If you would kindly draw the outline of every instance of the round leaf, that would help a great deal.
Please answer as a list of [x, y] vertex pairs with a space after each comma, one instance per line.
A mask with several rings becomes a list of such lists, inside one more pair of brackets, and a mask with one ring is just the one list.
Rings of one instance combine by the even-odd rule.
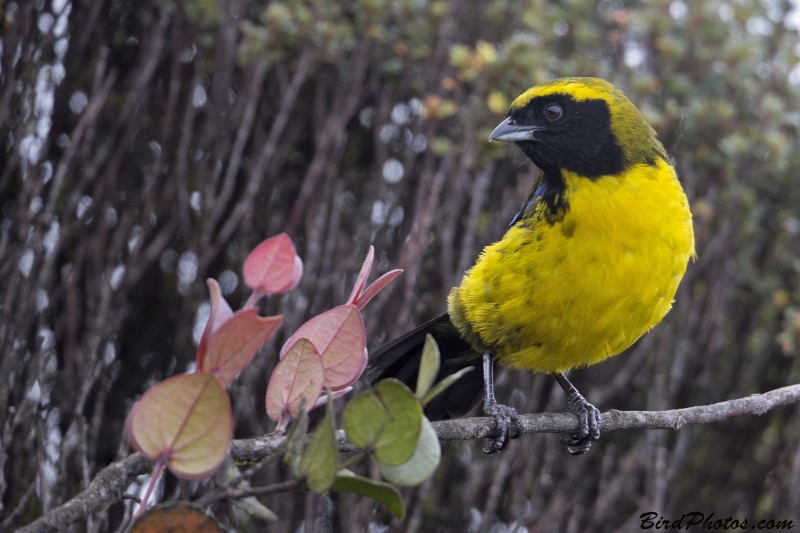
[[278, 364], [273, 372], [267, 389], [266, 402], [267, 413], [274, 420], [281, 420], [285, 412], [292, 418], [296, 417], [299, 411], [302, 399], [306, 397], [306, 405], [313, 405], [321, 393], [323, 381], [323, 366], [319, 355], [313, 344], [308, 339], [299, 339]]
[[129, 533], [161, 533], [165, 532], [176, 533], [219, 533], [223, 531], [214, 519], [209, 516], [202, 510], [190, 504], [170, 502], [172, 503], [157, 506], [147, 512], [137, 519]]
[[325, 371], [324, 386], [334, 391], [351, 385], [360, 377], [365, 367], [365, 355], [366, 339], [363, 321], [357, 307], [353, 305], [342, 305], [316, 316], [301, 326], [286, 342], [281, 352], [285, 353], [301, 338], [306, 338], [312, 342], [321, 356]]
[[294, 246], [287, 234], [283, 233], [264, 241], [251, 252], [246, 259], [243, 268], [244, 281], [247, 286], [261, 293], [276, 294], [286, 292], [295, 286], [302, 274], [302, 262], [297, 260]]
[[416, 449], [422, 427], [422, 407], [411, 391], [402, 383], [391, 378], [378, 383], [374, 390], [361, 393], [347, 405], [343, 414], [343, 426], [349, 440], [358, 447], [374, 447], [376, 458], [385, 463], [393, 465], [401, 464], [409, 459]]
[[364, 448], [375, 444], [389, 419], [387, 410], [373, 390], [367, 390], [354, 397], [346, 406], [343, 413], [342, 424], [348, 439], [357, 447]]
[[154, 386], [145, 393], [129, 414], [126, 427], [129, 439], [133, 447], [151, 460], [166, 458], [166, 465], [177, 477], [193, 480], [206, 478], [214, 472], [223, 461], [232, 432], [232, 417], [229, 397], [215, 377], [204, 373], [193, 373], [172, 377]]
[[258, 310], [253, 307], [248, 307], [237, 312], [209, 336], [207, 349], [199, 370], [213, 374], [225, 388], [251, 360], [272, 335], [282, 322], [283, 316], [262, 317], [258, 315]]
[[414, 396], [411, 390], [401, 382], [393, 379], [388, 379], [376, 384], [375, 392], [383, 404], [387, 407], [389, 415], [389, 422], [381, 433], [375, 445], [375, 458], [385, 463], [395, 465], [403, 463], [411, 457], [417, 445], [422, 428], [423, 413], [421, 404]]
[[422, 423], [422, 431], [415, 451], [409, 460], [399, 465], [390, 465], [377, 461], [378, 468], [387, 480], [397, 485], [404, 486], [415, 486], [420, 484], [431, 476], [436, 469], [441, 459], [441, 449], [438, 437], [429, 420], [423, 416]]

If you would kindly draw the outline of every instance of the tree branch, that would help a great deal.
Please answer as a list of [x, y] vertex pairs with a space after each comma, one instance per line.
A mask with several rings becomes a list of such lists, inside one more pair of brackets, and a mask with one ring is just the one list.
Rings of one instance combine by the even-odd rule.
[[53, 532], [65, 530], [69, 525], [110, 504], [121, 498], [127, 488], [137, 476], [144, 474], [151, 470], [154, 463], [137, 453], [120, 461], [113, 463], [99, 472], [85, 490], [59, 507], [53, 509], [30, 524], [17, 531], [24, 532]]
[[[611, 410], [600, 415], [600, 425], [601, 433], [625, 429], [677, 429], [689, 425], [715, 422], [744, 415], [760, 415], [776, 407], [800, 402], [800, 384], [781, 388], [765, 393], [704, 406], [700, 406], [664, 411], [625, 411]], [[440, 440], [460, 440], [486, 438], [493, 430], [494, 424], [491, 418], [477, 417], [436, 422], [432, 423]], [[520, 416], [524, 425], [522, 433], [558, 433], [575, 432], [578, 428], [578, 422], [575, 414], [565, 413], [541, 413]]]
[[[687, 425], [710, 423], [745, 415], [760, 415], [779, 406], [797, 403], [800, 399], [800, 383], [760, 394], [709, 405], [664, 411], [609, 411], [600, 415], [600, 426], [602, 432], [626, 429], [678, 429]], [[19, 533], [45, 533], [63, 531], [70, 524], [120, 499], [127, 488], [136, 477], [152, 470], [153, 462], [136, 453], [103, 469], [83, 492], [19, 530]], [[494, 428], [494, 421], [486, 416], [434, 422], [433, 426], [440, 440], [462, 440], [486, 438]], [[522, 433], [553, 433], [574, 432], [579, 428], [575, 414], [565, 413], [541, 413], [520, 416], [523, 422]], [[230, 443], [229, 453], [235, 461], [254, 461], [276, 452], [284, 440], [284, 436], [263, 436], [247, 439], [234, 440]], [[345, 437], [341, 429], [337, 434], [340, 451], [351, 451], [356, 449]]]

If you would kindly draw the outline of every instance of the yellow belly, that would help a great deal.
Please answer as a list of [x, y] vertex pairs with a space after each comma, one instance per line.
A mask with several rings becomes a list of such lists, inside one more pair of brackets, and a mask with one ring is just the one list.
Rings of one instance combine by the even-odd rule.
[[501, 365], [543, 372], [563, 371], [578, 366], [590, 365], [623, 351], [661, 320], [668, 311], [689, 259], [694, 253], [694, 239], [688, 202], [671, 166], [660, 160], [656, 166], [637, 165], [624, 174], [591, 180], [565, 172], [566, 197], [570, 207], [563, 219], [550, 225], [543, 217], [543, 205], [528, 219], [512, 227], [500, 241], [485, 248], [474, 267], [466, 273], [460, 287], [454, 288], [449, 297], [450, 318], [466, 340], [479, 350], [492, 349]]

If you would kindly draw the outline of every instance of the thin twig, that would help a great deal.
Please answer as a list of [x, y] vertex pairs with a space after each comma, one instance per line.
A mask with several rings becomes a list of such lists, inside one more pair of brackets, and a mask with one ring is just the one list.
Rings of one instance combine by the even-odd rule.
[[34, 480], [22, 496], [16, 506], [12, 511], [0, 524], [0, 531], [5, 531], [14, 521], [18, 515], [22, 512], [31, 496], [35, 491], [37, 483], [36, 480]]
[[262, 496], [290, 490], [297, 488], [303, 480], [302, 478], [293, 479], [277, 484], [261, 487], [235, 488], [227, 488], [224, 490], [210, 493], [197, 501], [197, 505], [204, 507], [220, 501], [240, 499], [252, 496]]
[[368, 453], [361, 451], [357, 453], [343, 461], [337, 466], [337, 470], [345, 469], [349, 468], [364, 458]]

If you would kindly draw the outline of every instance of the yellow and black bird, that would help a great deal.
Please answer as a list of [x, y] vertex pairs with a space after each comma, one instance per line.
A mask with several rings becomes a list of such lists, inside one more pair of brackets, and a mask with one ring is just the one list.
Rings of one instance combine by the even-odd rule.
[[472, 371], [425, 408], [432, 419], [462, 416], [478, 402], [485, 389], [484, 411], [496, 419], [499, 430], [486, 453], [498, 452], [507, 442], [510, 427], [520, 420], [514, 410], [495, 402], [493, 387], [493, 364], [552, 374], [568, 395], [568, 409], [580, 416], [581, 431], [561, 437], [572, 453], [585, 453], [599, 436], [598, 411], [579, 394], [563, 373], [572, 368], [595, 364], [626, 349], [666, 316], [694, 249], [692, 221], [687, 199], [665, 152], [654, 131], [627, 97], [610, 83], [596, 78], [564, 78], [531, 88], [514, 101], [506, 119], [492, 131], [489, 140], [515, 143], [541, 170], [524, 204], [499, 242], [486, 246], [459, 286], [451, 289], [447, 313], [377, 349], [372, 356], [373, 378], [395, 377], [410, 384], [415, 381], [425, 334], [430, 332], [440, 345], [443, 359], [439, 379], [483, 359], [483, 376]]

